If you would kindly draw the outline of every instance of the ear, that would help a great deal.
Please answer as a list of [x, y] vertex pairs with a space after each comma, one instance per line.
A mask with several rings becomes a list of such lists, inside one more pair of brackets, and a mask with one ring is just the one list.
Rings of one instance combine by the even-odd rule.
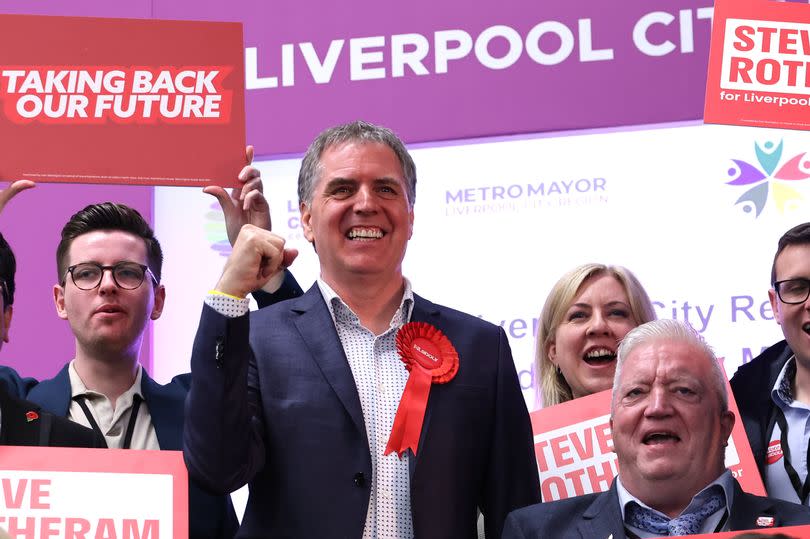
[[722, 439], [724, 443], [727, 443], [733, 429], [735, 422], [735, 417], [734, 413], [728, 410], [721, 414], [720, 422]]
[[300, 204], [300, 213], [301, 217], [300, 219], [304, 234], [304, 236], [309, 242], [314, 243], [314, 236], [312, 231], [311, 220], [311, 212], [309, 207], [306, 203], [302, 202]]
[[777, 295], [775, 290], [772, 288], [768, 291], [768, 295], [775, 321], [781, 325], [782, 323], [782, 316]]
[[57, 284], [53, 286], [54, 301], [58, 317], [66, 321], [68, 317], [65, 307], [65, 301], [64, 288]]
[[414, 217], [414, 211], [412, 206], [410, 207], [409, 216], [409, 224], [408, 239], [411, 239], [413, 233]]
[[13, 305], [7, 305], [4, 310], [4, 317], [2, 327], [0, 327], [0, 336], [2, 336], [2, 341], [7, 343], [9, 340], [9, 330], [13, 313]]
[[155, 290], [154, 305], [150, 316], [151, 320], [157, 320], [161, 315], [164, 307], [165, 301], [165, 288], [161, 283]]
[[556, 349], [556, 342], [552, 339], [546, 346], [546, 354], [549, 359], [551, 363], [556, 365], [557, 354]]

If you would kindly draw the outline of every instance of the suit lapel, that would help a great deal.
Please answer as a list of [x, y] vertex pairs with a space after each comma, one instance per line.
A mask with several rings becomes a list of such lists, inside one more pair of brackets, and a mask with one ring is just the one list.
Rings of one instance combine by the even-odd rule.
[[365, 436], [366, 431], [357, 389], [349, 364], [336, 331], [332, 316], [316, 283], [299, 299], [290, 301], [294, 324], [301, 335], [310, 353], [323, 375], [338, 397], [358, 430]]
[[184, 419], [184, 408], [183, 404], [185, 392], [178, 389], [178, 393], [171, 390], [173, 386], [161, 386], [147, 375], [146, 369], [142, 369], [141, 388], [146, 406], [147, 406], [159, 445], [161, 450], [182, 450], [182, 427]]
[[6, 391], [4, 387], [0, 387], [0, 432], [0, 444], [5, 445], [15, 445], [34, 446], [39, 445], [39, 432], [42, 425], [38, 417], [29, 422], [25, 414], [32, 408], [24, 408], [20, 406], [21, 402], [12, 398]]
[[610, 536], [614, 539], [626, 539], [625, 528], [619, 503], [615, 480], [609, 490], [597, 496], [593, 502], [583, 514], [578, 526], [582, 539], [605, 539]]
[[758, 528], [757, 521], [758, 517], [773, 517], [773, 527], [777, 527], [781, 526], [780, 518], [776, 509], [769, 499], [750, 495], [744, 492], [737, 481], [735, 479], [734, 484], [733, 506], [729, 516], [729, 531], [744, 530], [749, 530]]
[[[422, 322], [437, 326], [440, 313], [436, 305], [414, 294], [414, 304], [410, 320], [412, 322]], [[428, 434], [434, 399], [429, 398], [420, 435], [417, 451], [417, 455], [420, 455]], [[418, 457], [414, 457], [412, 453], [408, 452], [411, 477], [412, 479], [415, 472]]]
[[29, 400], [38, 404], [44, 409], [56, 415], [67, 418], [72, 394], [68, 370], [69, 362], [59, 372], [54, 378], [42, 381], [31, 389], [26, 398]]

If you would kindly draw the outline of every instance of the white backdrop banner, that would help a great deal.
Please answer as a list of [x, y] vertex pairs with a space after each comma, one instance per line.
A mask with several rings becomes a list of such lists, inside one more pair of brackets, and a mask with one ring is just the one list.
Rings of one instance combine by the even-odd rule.
[[[403, 268], [418, 294], [505, 327], [527, 402], [534, 409], [533, 376], [534, 343], [539, 314], [548, 291], [563, 273], [576, 265], [593, 261], [627, 266], [639, 277], [654, 302], [658, 317], [686, 320], [705, 336], [731, 372], [782, 337], [768, 303], [770, 267], [778, 238], [790, 227], [809, 219], [810, 173], [802, 155], [810, 149], [810, 135], [800, 132], [687, 124], [595, 131], [416, 148], [411, 150], [418, 169], [415, 228]], [[164, 268], [167, 301], [163, 316], [154, 326], [154, 374], [163, 381], [186, 369], [204, 295], [216, 282], [228, 253], [221, 213], [214, 199], [193, 188], [156, 188], [154, 224], [167, 256]], [[291, 269], [304, 289], [317, 277], [317, 257], [300, 232], [296, 187], [299, 159], [258, 162], [272, 209], [274, 230], [302, 252]], [[787, 181], [775, 178], [783, 168], [800, 179]]]

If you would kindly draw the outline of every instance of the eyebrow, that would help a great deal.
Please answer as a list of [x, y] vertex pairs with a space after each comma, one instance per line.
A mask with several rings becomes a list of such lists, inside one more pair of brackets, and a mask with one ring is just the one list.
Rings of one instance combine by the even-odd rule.
[[[611, 301], [603, 305], [607, 307], [619, 306], [630, 307], [625, 302], [621, 301]], [[569, 308], [577, 307], [582, 308], [593, 308], [593, 305], [589, 303], [578, 302], [573, 304]]]

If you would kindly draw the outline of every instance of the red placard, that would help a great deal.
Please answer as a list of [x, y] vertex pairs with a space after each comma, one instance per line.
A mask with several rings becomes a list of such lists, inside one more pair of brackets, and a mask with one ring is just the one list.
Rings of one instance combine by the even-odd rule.
[[225, 23], [6, 15], [0, 15], [0, 140], [2, 144], [0, 179], [26, 179], [43, 182], [68, 182], [195, 186], [214, 185], [235, 186], [237, 173], [245, 165], [244, 84], [242, 24]]
[[[595, 492], [603, 492], [608, 490], [618, 469], [609, 422], [610, 412], [611, 390], [608, 390], [532, 412], [531, 416], [543, 501], [552, 501]], [[765, 490], [746, 436], [736, 403], [729, 387], [729, 408], [737, 418], [726, 451], [726, 464], [746, 492], [764, 496]]]
[[716, 0], [715, 4], [704, 118], [705, 123], [712, 123], [806, 130], [810, 129], [810, 26], [810, 5], [766, 0]]
[[127, 537], [188, 539], [188, 478], [181, 451], [166, 451], [0, 446], [0, 488], [4, 506], [0, 516], [0, 527], [12, 537]]
[[747, 531], [718, 532], [718, 533], [691, 535], [690, 539], [727, 539], [744, 537], [747, 532], [765, 535], [773, 535], [782, 534], [790, 539], [810, 539], [810, 526], [795, 526], [774, 528], [769, 526], [764, 522], [762, 527]]

